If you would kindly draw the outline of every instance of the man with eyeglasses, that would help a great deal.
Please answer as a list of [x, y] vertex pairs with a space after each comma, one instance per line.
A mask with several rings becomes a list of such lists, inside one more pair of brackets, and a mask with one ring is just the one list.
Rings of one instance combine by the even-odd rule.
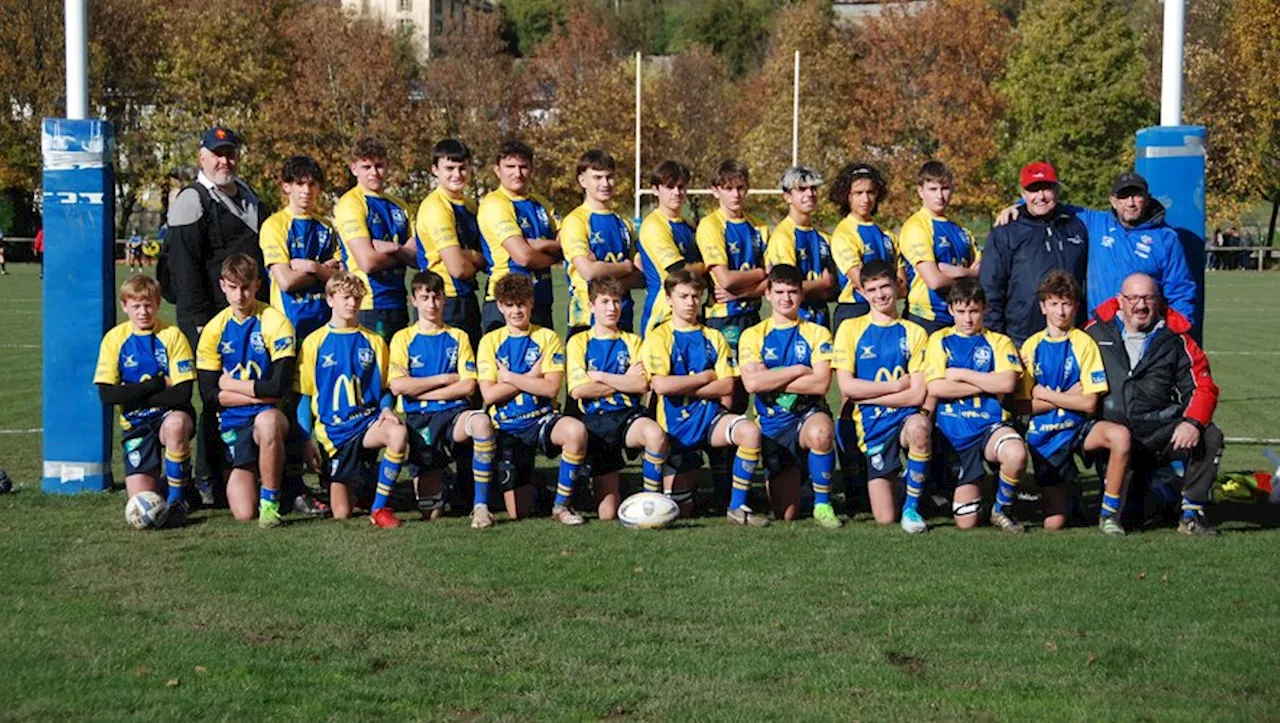
[[1206, 355], [1189, 334], [1191, 323], [1183, 313], [1167, 306], [1155, 278], [1141, 272], [1125, 277], [1119, 295], [1098, 306], [1087, 332], [1099, 345], [1110, 391], [1103, 401], [1102, 418], [1129, 427], [1132, 441], [1130, 468], [1133, 472], [1125, 517], [1132, 519], [1143, 510], [1133, 503], [1148, 489], [1155, 502], [1173, 503], [1176, 488], [1181, 486], [1179, 533], [1195, 536], [1212, 536], [1218, 533], [1206, 520], [1205, 513], [1224, 444], [1223, 434], [1212, 420], [1220, 391], [1213, 381]]

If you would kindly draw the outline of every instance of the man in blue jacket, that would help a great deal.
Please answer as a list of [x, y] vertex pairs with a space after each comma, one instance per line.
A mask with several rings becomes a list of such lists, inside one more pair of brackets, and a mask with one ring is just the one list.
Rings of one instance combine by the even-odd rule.
[[[1037, 161], [1023, 167], [1020, 176], [1024, 208], [1017, 218], [1005, 225], [993, 227], [987, 238], [980, 270], [980, 280], [988, 301], [985, 323], [986, 327], [1010, 336], [1019, 348], [1029, 337], [1045, 328], [1046, 322], [1038, 304], [1037, 287], [1050, 271], [1061, 269], [1074, 277], [1084, 287], [1088, 252], [1088, 234], [1084, 223], [1073, 213], [1058, 204], [1059, 183], [1055, 168], [1047, 162]], [[1087, 310], [1081, 304], [1076, 325], [1082, 327], [1087, 319]]]
[[[1168, 306], [1190, 319], [1197, 319], [1197, 287], [1187, 263], [1183, 247], [1176, 231], [1165, 222], [1165, 208], [1150, 196], [1147, 181], [1137, 173], [1127, 172], [1119, 175], [1114, 182], [1110, 198], [1111, 210], [1105, 211], [1072, 206], [1063, 206], [1084, 222], [1088, 235], [1088, 260], [1085, 308], [1092, 310], [1118, 295], [1125, 278], [1137, 272], [1153, 277]], [[1002, 211], [995, 225], [1000, 226], [1021, 215], [1021, 204]], [[1191, 330], [1192, 338], [1200, 338], [1199, 326]]]

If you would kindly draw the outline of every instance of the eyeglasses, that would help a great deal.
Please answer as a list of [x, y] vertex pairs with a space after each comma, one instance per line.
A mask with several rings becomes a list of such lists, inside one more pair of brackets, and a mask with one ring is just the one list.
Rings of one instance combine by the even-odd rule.
[[1158, 297], [1153, 294], [1139, 295], [1121, 294], [1122, 298], [1129, 303], [1134, 304], [1140, 301], [1150, 304], [1154, 303]]

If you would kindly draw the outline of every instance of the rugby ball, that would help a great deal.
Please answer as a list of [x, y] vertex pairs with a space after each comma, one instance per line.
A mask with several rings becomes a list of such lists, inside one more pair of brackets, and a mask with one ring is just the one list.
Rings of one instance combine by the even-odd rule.
[[155, 529], [163, 526], [169, 514], [169, 507], [164, 498], [152, 491], [143, 491], [130, 498], [125, 507], [125, 519], [134, 528], [140, 530]]
[[653, 492], [641, 492], [624, 499], [618, 510], [618, 519], [626, 527], [642, 529], [656, 529], [666, 527], [680, 515], [679, 504], [662, 494]]

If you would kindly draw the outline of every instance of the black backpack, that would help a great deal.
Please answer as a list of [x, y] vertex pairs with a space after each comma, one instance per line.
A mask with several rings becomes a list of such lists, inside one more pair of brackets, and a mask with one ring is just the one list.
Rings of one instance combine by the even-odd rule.
[[[170, 234], [166, 233], [157, 257], [155, 270], [156, 278], [161, 288], [162, 299], [172, 304], [176, 304], [177, 298], [169, 268]], [[184, 191], [188, 188], [195, 189], [199, 198], [202, 209], [200, 224], [208, 226], [212, 234], [220, 236], [221, 232], [220, 222], [218, 218], [218, 209], [219, 203], [215, 201], [207, 188], [198, 182], [181, 189]], [[219, 237], [217, 245], [221, 245]]]

